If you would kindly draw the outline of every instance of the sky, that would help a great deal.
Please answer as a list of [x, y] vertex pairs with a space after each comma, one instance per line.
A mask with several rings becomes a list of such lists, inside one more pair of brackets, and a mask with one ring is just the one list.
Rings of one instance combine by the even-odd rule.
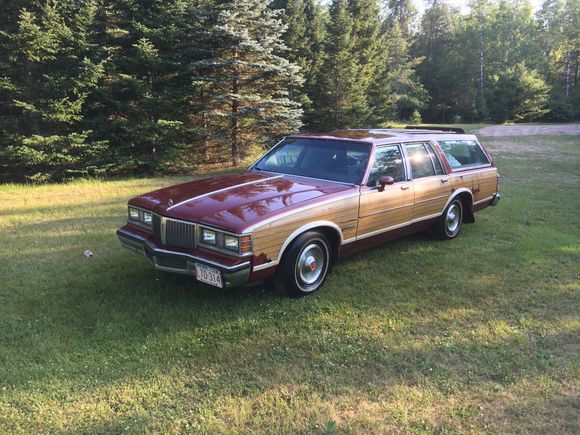
[[[464, 13], [468, 13], [468, 5], [467, 7], [468, 1], [466, 0], [446, 0], [450, 5], [458, 8]], [[424, 0], [412, 0], [415, 6], [421, 14], [426, 8], [427, 2]], [[531, 2], [534, 12], [540, 9], [543, 0], [531, 0]]]
[[[452, 6], [459, 8], [461, 12], [466, 13], [468, 12], [468, 0], [446, 0]], [[427, 0], [412, 0], [419, 13], [423, 13], [427, 6]], [[530, 0], [534, 12], [540, 9], [540, 8], [544, 0]], [[329, 4], [331, 0], [318, 0], [324, 4]]]

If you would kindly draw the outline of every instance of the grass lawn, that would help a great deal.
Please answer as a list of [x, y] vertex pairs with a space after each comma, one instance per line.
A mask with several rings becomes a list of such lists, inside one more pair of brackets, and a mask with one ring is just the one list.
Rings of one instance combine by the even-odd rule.
[[[260, 286], [223, 291], [198, 284], [191, 278], [156, 273], [145, 260], [121, 248], [113, 231], [125, 222], [127, 198], [185, 178], [163, 178], [103, 182], [89, 181], [33, 187], [6, 185], [0, 187], [0, 432], [231, 432], [298, 432], [309, 433], [410, 431], [415, 432], [495, 432], [578, 433], [580, 429], [580, 217], [580, 138], [572, 136], [532, 136], [524, 137], [482, 138], [495, 156], [502, 175], [502, 200], [498, 207], [480, 212], [458, 239], [450, 242], [435, 241], [424, 235], [412, 236], [342, 260], [319, 293], [299, 300], [284, 299]], [[89, 260], [81, 255], [87, 248], [96, 254]]]

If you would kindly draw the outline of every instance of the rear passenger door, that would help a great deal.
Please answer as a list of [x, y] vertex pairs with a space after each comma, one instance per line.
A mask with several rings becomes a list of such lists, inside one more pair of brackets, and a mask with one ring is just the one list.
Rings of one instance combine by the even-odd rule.
[[445, 174], [441, 163], [439, 159], [428, 142], [418, 142], [416, 143], [406, 143], [404, 147], [407, 158], [408, 166], [412, 177], [414, 189], [414, 196], [413, 219], [419, 220], [440, 215], [444, 207], [452, 192], [452, 187], [448, 175]]

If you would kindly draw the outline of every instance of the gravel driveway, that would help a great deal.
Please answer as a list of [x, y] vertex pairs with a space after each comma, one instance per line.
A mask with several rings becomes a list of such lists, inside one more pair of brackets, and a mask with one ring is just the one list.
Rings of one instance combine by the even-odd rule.
[[511, 136], [545, 135], [580, 135], [580, 124], [547, 124], [543, 125], [503, 125], [484, 127], [477, 132], [482, 136], [494, 137]]

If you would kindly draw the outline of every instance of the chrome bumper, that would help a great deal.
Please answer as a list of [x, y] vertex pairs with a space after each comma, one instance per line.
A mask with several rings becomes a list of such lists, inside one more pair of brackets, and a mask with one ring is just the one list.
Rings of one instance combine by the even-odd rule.
[[490, 206], [496, 206], [501, 198], [501, 195], [498, 193], [496, 193], [491, 201]]
[[199, 263], [219, 270], [222, 275], [222, 281], [225, 287], [227, 288], [240, 286], [248, 282], [251, 270], [251, 267], [249, 262], [233, 266], [229, 266], [217, 263], [213, 261], [189, 254], [162, 249], [156, 246], [141, 236], [127, 232], [120, 228], [116, 233], [120, 241], [122, 246], [131, 251], [142, 255], [152, 264], [155, 269], [162, 271], [196, 276], [196, 272], [195, 263]]

